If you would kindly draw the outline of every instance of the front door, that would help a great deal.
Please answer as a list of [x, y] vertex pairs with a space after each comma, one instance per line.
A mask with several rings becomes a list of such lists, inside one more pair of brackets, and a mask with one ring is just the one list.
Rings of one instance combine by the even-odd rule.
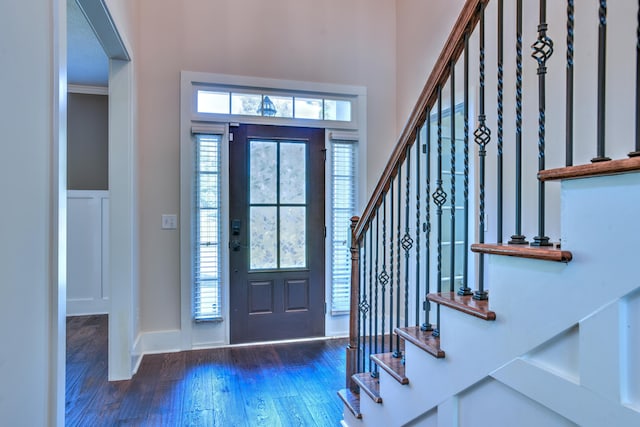
[[324, 129], [249, 125], [241, 125], [231, 128], [230, 149], [230, 267], [231, 343], [238, 343], [320, 336], [324, 335], [325, 286], [324, 281]]

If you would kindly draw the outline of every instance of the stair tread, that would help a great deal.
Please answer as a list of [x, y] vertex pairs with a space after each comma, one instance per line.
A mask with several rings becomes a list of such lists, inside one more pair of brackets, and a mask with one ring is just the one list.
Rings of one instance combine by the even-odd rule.
[[492, 321], [496, 319], [496, 313], [488, 309], [488, 300], [475, 300], [472, 295], [464, 296], [459, 295], [455, 292], [442, 292], [440, 293], [431, 293], [427, 295], [428, 300], [438, 304], [443, 305], [462, 312], [488, 321]]
[[508, 256], [560, 262], [568, 262], [572, 260], [572, 252], [560, 249], [555, 246], [543, 247], [534, 247], [527, 245], [493, 244], [488, 244], [472, 244], [470, 249], [474, 252], [488, 254]]
[[445, 358], [445, 352], [440, 347], [440, 338], [433, 336], [431, 331], [423, 331], [420, 327], [414, 326], [415, 327], [399, 328], [394, 329], [396, 334], [397, 334], [405, 340], [411, 343], [437, 358]]
[[342, 389], [337, 392], [338, 395], [352, 414], [359, 419], [363, 417], [360, 411], [360, 397], [358, 393], [355, 393], [348, 389]]
[[383, 353], [379, 354], [373, 354], [370, 356], [371, 360], [375, 362], [379, 367], [383, 369], [393, 377], [397, 381], [402, 384], [409, 384], [409, 379], [405, 375], [405, 367], [403, 363], [401, 357], [394, 357], [394, 353]]
[[356, 384], [360, 387], [360, 390], [365, 392], [375, 403], [382, 403], [382, 399], [380, 395], [380, 389], [379, 378], [372, 377], [371, 373], [366, 372], [364, 373], [358, 373], [353, 375], [352, 378]]

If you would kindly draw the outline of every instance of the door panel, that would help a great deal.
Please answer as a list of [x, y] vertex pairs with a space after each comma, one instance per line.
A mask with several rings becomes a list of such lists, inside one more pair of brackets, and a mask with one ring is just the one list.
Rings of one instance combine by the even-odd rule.
[[241, 125], [232, 129], [233, 140], [230, 144], [230, 207], [231, 323], [231, 343], [253, 342], [324, 335], [324, 129], [318, 129], [250, 125]]

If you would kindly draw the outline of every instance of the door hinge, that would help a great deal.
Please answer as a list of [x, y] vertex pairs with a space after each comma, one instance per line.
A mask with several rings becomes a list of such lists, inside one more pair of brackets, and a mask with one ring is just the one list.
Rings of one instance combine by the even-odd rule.
[[324, 306], [324, 314], [327, 314], [328, 310], [328, 305], [325, 301]]
[[327, 228], [328, 227], [324, 226], [324, 238], [328, 237], [327, 236]]
[[323, 154], [323, 157], [325, 163], [327, 159], [327, 149], [325, 148], [323, 149], [321, 149], [321, 150]]
[[229, 135], [229, 142], [233, 142], [234, 138], [234, 136], [233, 132], [230, 132]]

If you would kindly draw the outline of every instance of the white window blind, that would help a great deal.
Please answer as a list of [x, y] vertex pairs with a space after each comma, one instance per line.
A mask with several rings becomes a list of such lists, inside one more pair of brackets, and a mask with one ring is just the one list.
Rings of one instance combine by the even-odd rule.
[[222, 137], [218, 135], [197, 134], [195, 147], [194, 190], [193, 222], [193, 263], [192, 267], [193, 289], [193, 316], [196, 321], [221, 320], [221, 292], [220, 225], [221, 221], [220, 204], [220, 149]]
[[357, 162], [357, 142], [345, 140], [332, 140], [331, 187], [331, 218], [332, 223], [331, 258], [331, 269], [332, 287], [331, 314], [349, 313], [351, 264], [350, 243], [350, 218], [356, 214]]

